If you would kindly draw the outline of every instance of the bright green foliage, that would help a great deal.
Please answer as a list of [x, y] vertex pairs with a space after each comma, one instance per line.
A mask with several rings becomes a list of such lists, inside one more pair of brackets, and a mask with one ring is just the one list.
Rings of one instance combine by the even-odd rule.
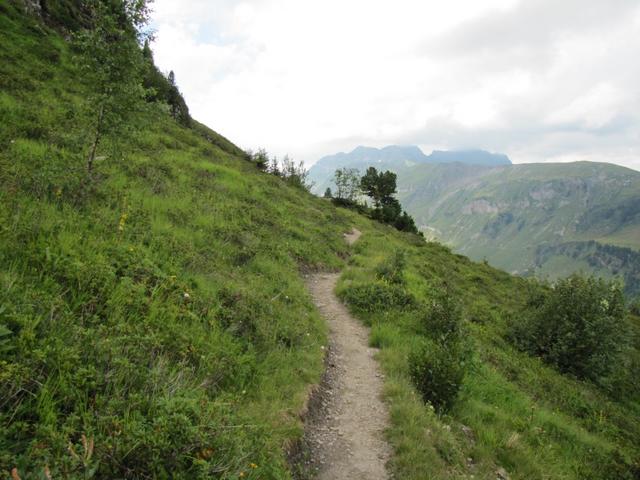
[[78, 54], [76, 58], [79, 68], [79, 72], [91, 86], [84, 108], [90, 133], [87, 160], [87, 173], [92, 174], [97, 150], [104, 136], [119, 137], [132, 128], [131, 115], [140, 109], [144, 101], [143, 76], [145, 64], [139, 44], [140, 37], [139, 30], [145, 25], [148, 15], [148, 8], [145, 1], [137, 0], [121, 0], [110, 2], [92, 0], [84, 3], [89, 15], [89, 26], [75, 33], [73, 47]]
[[560, 371], [572, 374], [579, 378], [587, 379], [598, 382], [604, 379], [614, 370], [621, 367], [620, 355], [625, 349], [628, 328], [625, 316], [623, 295], [618, 284], [576, 274], [564, 280], [559, 281], [545, 296], [534, 299], [531, 306], [532, 310], [523, 321], [514, 324], [512, 335], [518, 346], [556, 366]]
[[[637, 478], [640, 431], [638, 393], [615, 399], [590, 383], [566, 376], [506, 343], [507, 320], [525, 308], [526, 281], [454, 254], [448, 249], [340, 209], [255, 168], [243, 152], [225, 138], [194, 121], [190, 130], [179, 125], [158, 105], [152, 104], [121, 141], [121, 154], [100, 165], [92, 191], [84, 189], [86, 144], [77, 141], [84, 122], [76, 114], [91, 91], [71, 60], [68, 46], [62, 37], [5, 0], [0, 0], [0, 324], [4, 327], [0, 340], [0, 476], [7, 479], [15, 466], [23, 479], [44, 478], [47, 466], [53, 478], [161, 478], [290, 479], [285, 450], [302, 436], [299, 414], [310, 384], [320, 379], [326, 330], [304, 287], [301, 271], [316, 268], [335, 270], [346, 267], [338, 292], [372, 328], [371, 344], [379, 347], [392, 423], [388, 433], [395, 450], [390, 465], [396, 478], [494, 478], [498, 464], [515, 479]], [[468, 317], [478, 359], [448, 414], [436, 416], [425, 404], [411, 380], [408, 357], [426, 339], [423, 307], [432, 296], [430, 286], [446, 282]], [[400, 249], [407, 251], [402, 286], [377, 278], [376, 268]], [[347, 248], [341, 236], [355, 225], [365, 234], [356, 245]], [[66, 15], [61, 1], [42, 2]], [[638, 336], [634, 332], [632, 350], [638, 352]]]
[[386, 311], [392, 309], [402, 309], [406, 308], [414, 303], [414, 297], [401, 285], [379, 281], [377, 282], [355, 286], [344, 292], [343, 299], [355, 309], [362, 312], [377, 312]]

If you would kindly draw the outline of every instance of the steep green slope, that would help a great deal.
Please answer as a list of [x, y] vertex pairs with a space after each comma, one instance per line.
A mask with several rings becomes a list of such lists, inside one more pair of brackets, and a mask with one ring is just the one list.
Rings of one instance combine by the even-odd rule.
[[300, 269], [340, 267], [347, 252], [341, 233], [352, 226], [351, 216], [271, 176], [259, 173], [230, 142], [200, 125], [190, 130], [177, 125], [159, 104], [137, 118], [137, 128], [114, 148], [105, 140], [93, 181], [87, 181], [83, 128], [73, 114], [91, 87], [81, 81], [65, 41], [37, 18], [23, 15], [21, 5], [0, 1], [0, 278], [0, 476], [6, 479], [14, 466], [23, 479], [41, 477], [47, 467], [55, 478], [239, 478], [288, 478], [284, 449], [302, 433], [297, 413], [304, 402], [308, 385], [320, 379], [325, 328], [304, 290]]

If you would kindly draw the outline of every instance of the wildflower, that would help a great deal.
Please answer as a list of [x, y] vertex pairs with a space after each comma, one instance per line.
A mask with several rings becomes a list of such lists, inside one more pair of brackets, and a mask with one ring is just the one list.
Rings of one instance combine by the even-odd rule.
[[250, 468], [255, 469], [258, 467], [257, 464], [253, 463], [251, 463], [249, 464]]
[[184, 299], [187, 300], [191, 298], [189, 293], [188, 292], [184, 292], [183, 295]]
[[241, 478], [245, 477], [245, 473], [246, 472], [242, 471], [239, 473], [239, 477]]

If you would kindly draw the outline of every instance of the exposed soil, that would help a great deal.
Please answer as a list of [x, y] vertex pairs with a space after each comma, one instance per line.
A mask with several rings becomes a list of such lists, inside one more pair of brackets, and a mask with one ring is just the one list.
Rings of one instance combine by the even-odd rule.
[[[388, 424], [388, 413], [381, 399], [383, 377], [374, 356], [377, 350], [368, 346], [368, 329], [352, 316], [333, 293], [340, 274], [330, 273], [316, 273], [308, 276], [307, 285], [315, 303], [330, 327], [330, 340], [327, 355], [327, 367], [322, 383], [310, 403], [306, 419], [307, 423], [305, 441], [308, 451], [308, 458], [304, 461], [306, 474], [316, 473], [319, 480], [363, 479], [374, 480], [390, 478], [384, 466], [391, 456], [391, 449], [384, 438], [384, 431]], [[361, 233], [355, 230], [344, 237], [350, 245], [358, 239]]]

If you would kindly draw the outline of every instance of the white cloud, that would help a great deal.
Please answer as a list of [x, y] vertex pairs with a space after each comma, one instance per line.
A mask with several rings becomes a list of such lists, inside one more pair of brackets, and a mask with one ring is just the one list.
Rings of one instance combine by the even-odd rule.
[[157, 63], [165, 70], [173, 69], [194, 116], [245, 148], [263, 147], [280, 156], [286, 153], [310, 162], [323, 155], [365, 144], [376, 146], [403, 142], [443, 148], [480, 147], [507, 153], [516, 161], [540, 161], [585, 158], [615, 162], [640, 168], [640, 38], [640, 11], [635, 0], [567, 0], [559, 3], [551, 0], [451, 0], [447, 2], [418, 0], [323, 0], [219, 0], [214, 3], [204, 0], [156, 0], [154, 18], [157, 40], [153, 46]]

